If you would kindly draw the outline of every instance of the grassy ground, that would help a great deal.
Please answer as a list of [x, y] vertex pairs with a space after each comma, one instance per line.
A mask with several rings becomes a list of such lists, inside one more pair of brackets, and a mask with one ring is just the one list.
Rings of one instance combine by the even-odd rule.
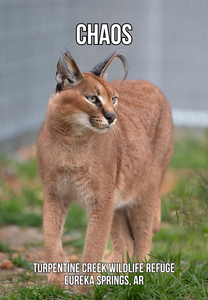
[[[129, 279], [132, 285], [95, 286], [94, 296], [87, 295], [86, 299], [208, 299], [208, 293], [208, 171], [208, 133], [204, 131], [193, 132], [185, 130], [176, 132], [175, 151], [167, 173], [167, 177], [163, 188], [162, 205], [162, 223], [160, 231], [154, 235], [151, 252], [151, 262], [176, 262], [176, 271], [172, 273], [143, 273], [144, 279], [144, 285], [133, 285], [133, 274]], [[36, 162], [35, 158], [25, 159], [19, 156], [2, 158], [0, 162], [0, 226], [14, 224], [22, 227], [31, 226], [42, 228], [42, 214], [43, 196], [42, 187], [38, 177]], [[74, 295], [64, 290], [46, 285], [46, 281], [31, 271], [31, 263], [20, 253], [14, 257], [12, 247], [4, 241], [0, 241], [0, 253], [5, 253], [15, 266], [24, 269], [20, 276], [13, 273], [0, 277], [1, 291], [1, 299], [84, 299], [84, 296]], [[64, 231], [68, 235], [78, 235], [78, 239], [65, 241], [63, 245], [74, 248], [74, 253], [82, 253], [87, 222], [87, 216], [85, 210], [74, 204], [70, 207]], [[33, 248], [34, 244], [28, 244], [27, 248]]]

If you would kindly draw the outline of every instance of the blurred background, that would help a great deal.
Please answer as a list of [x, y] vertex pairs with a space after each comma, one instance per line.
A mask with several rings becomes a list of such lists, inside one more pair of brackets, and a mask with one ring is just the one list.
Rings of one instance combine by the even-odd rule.
[[[10, 152], [37, 140], [38, 133], [44, 120], [48, 99], [55, 89], [56, 83], [55, 78], [56, 66], [60, 52], [66, 46], [82, 71], [89, 71], [96, 64], [117, 49], [122, 49], [127, 55], [130, 65], [129, 79], [143, 79], [148, 80], [158, 86], [167, 98], [171, 106], [175, 126], [200, 127], [204, 128], [208, 127], [208, 0], [168, 0], [137, 0], [123, 1], [110, 0], [103, 1], [87, 0], [72, 1], [66, 0], [38, 0], [34, 1], [22, 0], [0, 1], [0, 153]], [[130, 34], [134, 37], [132, 44], [128, 46], [90, 45], [79, 46], [76, 42], [75, 31], [77, 23], [98, 23], [119, 24], [129, 23], [134, 27]], [[109, 81], [121, 78], [124, 73], [120, 62], [115, 60], [109, 71]]]

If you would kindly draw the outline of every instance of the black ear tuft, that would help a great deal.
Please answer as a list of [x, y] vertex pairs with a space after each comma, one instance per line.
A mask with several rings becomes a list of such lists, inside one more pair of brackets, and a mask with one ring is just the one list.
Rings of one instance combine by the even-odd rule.
[[60, 88], [64, 86], [71, 86], [75, 84], [80, 80], [84, 77], [83, 76], [81, 72], [77, 66], [76, 63], [73, 58], [68, 51], [69, 50], [65, 50], [61, 52], [57, 66], [56, 79], [56, 80], [58, 84], [57, 86]]
[[117, 50], [109, 57], [103, 61], [97, 64], [90, 72], [97, 76], [102, 77], [104, 77], [105, 73], [107, 70], [107, 69], [115, 57], [118, 57], [122, 62], [124, 67], [125, 73], [123, 80], [123, 82], [126, 78], [129, 70], [129, 66], [128, 62], [126, 58], [123, 54], [121, 54], [119, 50]]

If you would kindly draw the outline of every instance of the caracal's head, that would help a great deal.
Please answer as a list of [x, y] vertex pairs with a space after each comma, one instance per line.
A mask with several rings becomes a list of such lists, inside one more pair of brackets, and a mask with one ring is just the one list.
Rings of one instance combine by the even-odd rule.
[[81, 73], [74, 60], [67, 50], [61, 53], [57, 66], [57, 70], [56, 77], [57, 85], [55, 93], [50, 99], [48, 108], [50, 119], [56, 120], [55, 124], [60, 127], [58, 130], [64, 134], [66, 134], [71, 131], [76, 132], [81, 134], [87, 130], [92, 130], [100, 133], [105, 132], [116, 124], [116, 114], [119, 96], [114, 87], [109, 84], [105, 79], [104, 76], [108, 67], [115, 57], [120, 58], [125, 68], [125, 80], [128, 70], [128, 65], [126, 59], [123, 55], [116, 52], [104, 61], [98, 64], [89, 72]]

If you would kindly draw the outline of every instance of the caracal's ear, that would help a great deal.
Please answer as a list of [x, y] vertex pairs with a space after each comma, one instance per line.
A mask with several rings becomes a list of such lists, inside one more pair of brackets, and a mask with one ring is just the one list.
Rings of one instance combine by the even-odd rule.
[[129, 67], [128, 61], [127, 61], [126, 57], [117, 50], [109, 57], [103, 61], [97, 64], [90, 72], [98, 76], [103, 78], [107, 70], [107, 69], [115, 57], [118, 57], [122, 62], [124, 67], [125, 73], [123, 80], [124, 81], [128, 73]]
[[83, 76], [81, 72], [77, 66], [76, 63], [73, 58], [67, 50], [65, 50], [61, 52], [57, 66], [56, 79], [58, 85], [57, 85], [60, 89], [65, 86], [69, 86], [69, 87], [74, 85], [83, 78]]

